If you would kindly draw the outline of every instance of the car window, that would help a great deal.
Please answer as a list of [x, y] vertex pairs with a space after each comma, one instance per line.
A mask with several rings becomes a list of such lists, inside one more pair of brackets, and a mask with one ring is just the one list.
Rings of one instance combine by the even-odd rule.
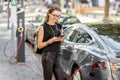
[[73, 33], [74, 27], [70, 27], [68, 28], [65, 30], [64, 30], [63, 34], [65, 35], [64, 39], [69, 40], [69, 35], [71, 35], [72, 31]]
[[90, 33], [88, 33], [84, 30], [80, 28], [76, 28], [76, 29], [72, 31], [72, 32], [69, 36], [69, 41], [79, 43], [89, 43], [92, 39], [92, 37], [88, 34]]

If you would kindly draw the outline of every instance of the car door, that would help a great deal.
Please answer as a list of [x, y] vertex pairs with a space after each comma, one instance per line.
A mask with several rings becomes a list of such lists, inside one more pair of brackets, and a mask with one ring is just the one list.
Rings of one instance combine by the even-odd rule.
[[70, 41], [69, 40], [69, 35], [70, 35], [74, 32], [72, 30], [73, 28], [72, 27], [68, 29], [64, 32], [65, 37], [64, 38], [64, 44], [62, 46], [62, 56], [63, 60], [62, 58], [62, 64], [64, 68], [62, 69], [67, 70], [69, 65], [69, 68], [71, 66], [71, 62], [73, 54], [74, 48], [74, 43]]
[[80, 44], [85, 45], [89, 43], [92, 39], [92, 38], [86, 31], [81, 28], [73, 26], [74, 27], [71, 27], [67, 28], [64, 32], [65, 37], [64, 38], [64, 45], [62, 46], [63, 52], [62, 54], [63, 58], [63, 64], [65, 69], [66, 69], [72, 66], [72, 61], [78, 60], [77, 59], [79, 55], [78, 51], [79, 49], [77, 46]]

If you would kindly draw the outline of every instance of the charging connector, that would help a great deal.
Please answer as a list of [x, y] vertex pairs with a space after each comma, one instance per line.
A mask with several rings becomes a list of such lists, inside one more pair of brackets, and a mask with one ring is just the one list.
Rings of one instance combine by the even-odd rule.
[[24, 30], [24, 28], [22, 27], [18, 27], [17, 31], [18, 29], [18, 32], [23, 32]]

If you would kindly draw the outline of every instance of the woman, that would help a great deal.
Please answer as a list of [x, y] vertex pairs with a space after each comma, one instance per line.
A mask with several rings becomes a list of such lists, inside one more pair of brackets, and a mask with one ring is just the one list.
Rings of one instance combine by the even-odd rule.
[[42, 47], [43, 51], [42, 62], [44, 77], [44, 80], [52, 80], [52, 74], [53, 72], [56, 79], [57, 80], [63, 80], [62, 71], [60, 63], [61, 56], [60, 54], [61, 50], [60, 46], [63, 41], [63, 37], [61, 36], [62, 34], [62, 25], [58, 24], [58, 20], [60, 16], [61, 12], [61, 9], [57, 6], [51, 6], [47, 13], [44, 23], [40, 28], [38, 34], [38, 48], [41, 49]]

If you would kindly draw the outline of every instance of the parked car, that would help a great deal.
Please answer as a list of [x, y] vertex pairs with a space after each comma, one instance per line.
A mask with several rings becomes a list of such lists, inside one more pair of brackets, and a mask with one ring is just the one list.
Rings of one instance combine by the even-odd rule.
[[68, 25], [80, 23], [82, 22], [75, 16], [71, 14], [62, 13], [62, 14], [59, 20], [60, 24], [62, 24], [64, 30], [66, 28], [67, 26]]
[[62, 46], [62, 57], [61, 62], [63, 71], [67, 80], [120, 80], [120, 25], [118, 24], [113, 24], [115, 25], [109, 24], [100, 24], [102, 25], [92, 24], [87, 25], [83, 24], [72, 24], [74, 25], [69, 25], [64, 31], [64, 43]]
[[[40, 25], [43, 24], [45, 16], [45, 13], [39, 13], [41, 14], [37, 14], [33, 19], [29, 21], [29, 23], [26, 27], [26, 40], [30, 41], [30, 43], [32, 43], [34, 47], [34, 52], [39, 53], [41, 53], [38, 51], [40, 51], [37, 46], [37, 42], [38, 32]], [[62, 24], [64, 29], [65, 27], [66, 29], [66, 25], [70, 25], [76, 23], [80, 23], [80, 22], [75, 16], [68, 14], [66, 14], [62, 13], [62, 14], [59, 20], [60, 24]]]
[[25, 35], [26, 41], [29, 41], [34, 47], [33, 48], [34, 52], [38, 52], [39, 50], [37, 46], [37, 32], [41, 24], [42, 25], [43, 24], [45, 16], [45, 14], [44, 14], [40, 13], [42, 14], [37, 14], [32, 20], [28, 21], [28, 23], [26, 27]]

